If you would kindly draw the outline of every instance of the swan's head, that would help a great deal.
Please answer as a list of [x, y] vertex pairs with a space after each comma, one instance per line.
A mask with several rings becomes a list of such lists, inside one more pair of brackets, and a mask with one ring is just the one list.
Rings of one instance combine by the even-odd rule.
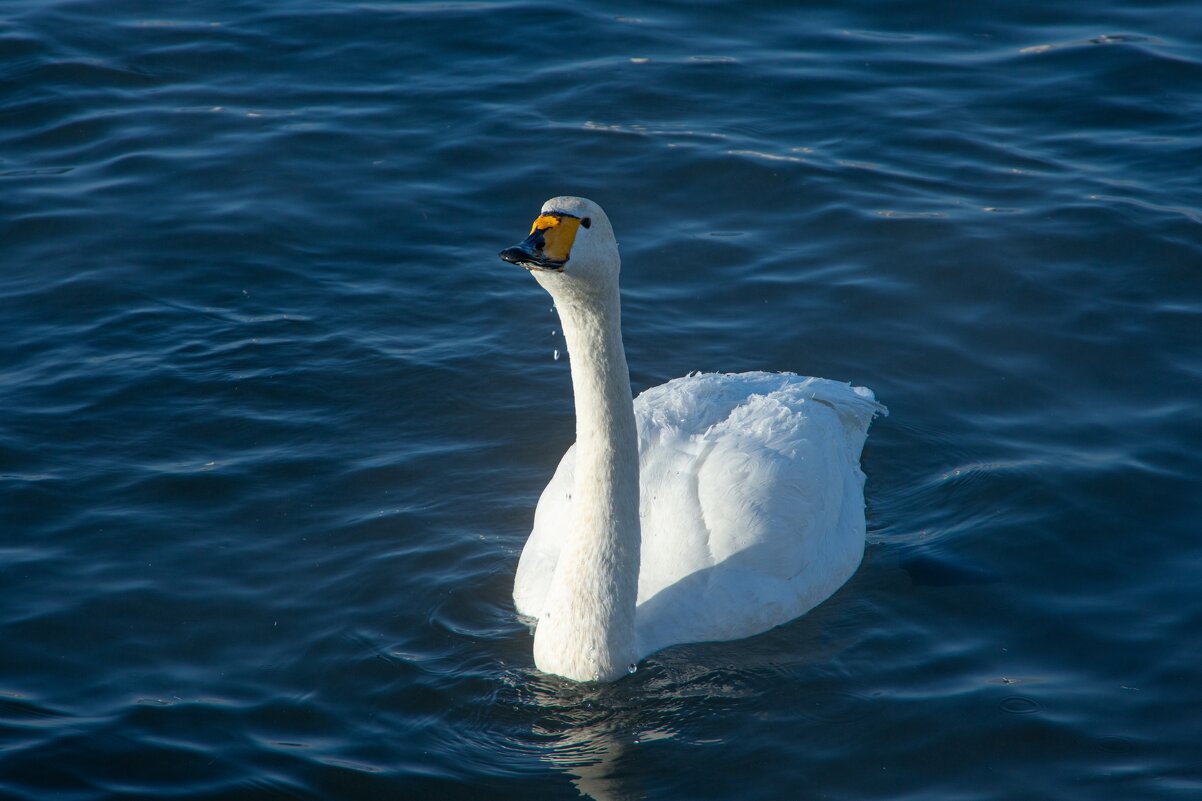
[[549, 291], [560, 284], [589, 285], [616, 280], [620, 265], [617, 246], [609, 220], [599, 205], [584, 198], [565, 196], [546, 200], [525, 241], [499, 252], [500, 258], [531, 271]]

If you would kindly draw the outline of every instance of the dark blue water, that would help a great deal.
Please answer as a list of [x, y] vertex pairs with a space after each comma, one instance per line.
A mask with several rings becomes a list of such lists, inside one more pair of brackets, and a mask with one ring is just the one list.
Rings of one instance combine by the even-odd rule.
[[[1193, 799], [1202, 797], [1202, 9], [1197, 2], [852, 3], [833, 8], [754, 3], [66, 2], [7, 0], [0, 9], [0, 798], [21, 799], [536, 798], [657, 799]], [[582, 193], [605, 206], [622, 242], [626, 342], [636, 392], [692, 370], [787, 370], [870, 385], [893, 413], [873, 426], [866, 453], [869, 544], [864, 565], [843, 590], [806, 617], [748, 641], [670, 648], [614, 686], [576, 686], [539, 674], [509, 596], [537, 496], [574, 435], [569, 372], [548, 296], [494, 253], [523, 236], [543, 199]]]

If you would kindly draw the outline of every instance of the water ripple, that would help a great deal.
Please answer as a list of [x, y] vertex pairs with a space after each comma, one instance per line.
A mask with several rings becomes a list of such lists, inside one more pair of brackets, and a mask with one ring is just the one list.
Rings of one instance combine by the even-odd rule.
[[[778, 798], [798, 792], [845, 798], [1178, 798], [1196, 791], [1199, 510], [1202, 331], [1199, 57], [1197, 4], [1010, 5], [983, 17], [940, 2], [785, 9], [770, 3], [579, 7], [541, 2], [193, 3], [184, 8], [16, 1], [0, 27], [0, 314], [6, 335], [0, 343], [0, 630], [0, 795], [11, 798], [141, 798]], [[614, 218], [623, 253], [623, 321], [637, 390], [695, 370], [784, 369], [871, 385], [893, 413], [875, 425], [864, 454], [870, 542], [862, 568], [836, 596], [803, 618], [747, 641], [669, 648], [614, 686], [571, 685], [533, 669], [530, 631], [511, 608], [511, 576], [541, 488], [574, 435], [568, 360], [547, 298], [492, 254], [522, 234], [543, 198], [564, 192], [594, 196]]]

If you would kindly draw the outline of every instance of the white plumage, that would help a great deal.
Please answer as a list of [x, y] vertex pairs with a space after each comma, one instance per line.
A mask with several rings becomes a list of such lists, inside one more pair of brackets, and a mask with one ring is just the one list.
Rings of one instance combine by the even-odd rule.
[[[857, 463], [873, 413], [884, 411], [868, 390], [822, 379], [759, 372], [691, 375], [645, 391], [634, 402], [639, 444], [641, 552], [635, 625], [639, 659], [673, 644], [738, 639], [759, 633], [804, 614], [844, 584], [861, 562], [865, 535], [863, 475]], [[537, 618], [562, 548], [562, 532], [571, 525], [575, 448], [570, 447], [538, 502], [533, 530], [520, 559], [513, 593], [518, 612]]]
[[798, 617], [831, 595], [854, 573], [862, 558], [865, 535], [863, 484], [859, 458], [872, 417], [885, 411], [869, 390], [831, 381], [780, 373], [694, 374], [645, 391], [631, 405], [628, 373], [621, 345], [617, 246], [603, 212], [589, 200], [557, 197], [544, 205], [544, 212], [586, 220], [560, 273], [548, 268], [532, 240], [501, 255], [528, 268], [556, 299], [570, 353], [577, 410], [577, 444], [569, 448], [538, 503], [532, 532], [520, 559], [513, 592], [517, 611], [538, 620], [534, 658], [541, 669], [579, 680], [616, 679], [642, 658], [671, 644], [744, 638]]

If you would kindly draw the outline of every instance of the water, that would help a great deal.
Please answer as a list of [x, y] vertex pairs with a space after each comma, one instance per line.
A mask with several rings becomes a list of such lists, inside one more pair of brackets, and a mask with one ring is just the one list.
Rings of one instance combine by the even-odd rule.
[[[1192, 2], [1065, 4], [852, 3], [838, 9], [746, 4], [195, 2], [184, 4], [10, 0], [0, 8], [0, 693], [0, 797], [19, 799], [513, 798], [682, 799], [1193, 799], [1201, 795], [1202, 467], [1202, 6]], [[692, 370], [782, 369], [870, 385], [890, 408], [865, 450], [870, 545], [861, 571], [831, 600], [804, 618], [748, 641], [670, 648], [613, 686], [572, 686], [534, 671], [529, 630], [514, 617], [509, 588], [538, 494], [574, 434], [567, 360], [548, 296], [494, 253], [523, 236], [543, 199], [581, 193], [606, 206], [622, 244], [626, 343], [636, 392]]]

